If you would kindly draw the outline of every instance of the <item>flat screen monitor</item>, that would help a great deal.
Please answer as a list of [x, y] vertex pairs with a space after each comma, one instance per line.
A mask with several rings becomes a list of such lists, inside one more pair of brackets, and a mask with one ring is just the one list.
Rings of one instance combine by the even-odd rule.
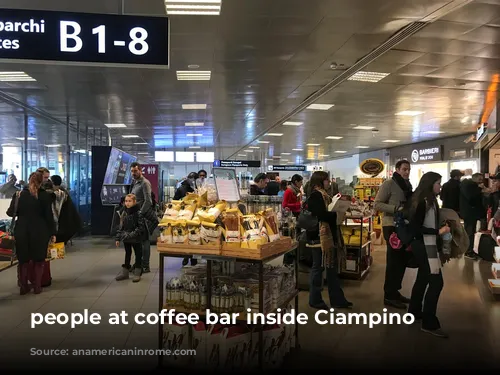
[[129, 193], [130, 185], [124, 185], [104, 184], [101, 191], [101, 200], [103, 206], [107, 206], [120, 204], [122, 198], [126, 196]]
[[132, 183], [132, 178], [130, 168], [131, 164], [137, 160], [137, 158], [118, 149], [112, 147], [109, 159], [104, 180], [104, 184], [110, 184], [119, 185], [123, 184], [127, 185]]

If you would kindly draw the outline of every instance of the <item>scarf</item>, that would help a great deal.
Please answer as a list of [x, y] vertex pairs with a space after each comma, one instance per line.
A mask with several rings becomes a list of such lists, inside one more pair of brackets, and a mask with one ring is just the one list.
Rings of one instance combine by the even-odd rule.
[[[423, 237], [426, 251], [431, 272], [431, 274], [439, 274], [441, 267], [441, 263], [438, 251], [437, 240], [437, 235], [432, 235], [424, 234]], [[427, 210], [424, 221], [423, 226], [427, 228], [438, 229], [438, 212], [435, 203]]]
[[[344, 256], [344, 248], [341, 235], [340, 234], [339, 226], [334, 223], [336, 230], [335, 237], [333, 234], [329, 223], [320, 221], [319, 228], [320, 242], [323, 256], [322, 261], [323, 267], [330, 268], [336, 268], [338, 258]], [[318, 189], [322, 196], [327, 210], [332, 201], [332, 199], [324, 189]]]
[[401, 188], [404, 193], [406, 200], [406, 202], [409, 202], [413, 192], [413, 189], [411, 184], [409, 180], [405, 180], [399, 173], [395, 172], [394, 173], [392, 178], [396, 183], [400, 188]]
[[289, 187], [292, 191], [296, 197], [301, 193], [300, 189], [295, 185], [292, 183]]

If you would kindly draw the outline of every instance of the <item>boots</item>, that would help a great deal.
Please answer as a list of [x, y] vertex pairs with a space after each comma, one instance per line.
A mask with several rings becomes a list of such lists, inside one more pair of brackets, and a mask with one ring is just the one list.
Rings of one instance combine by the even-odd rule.
[[18, 284], [20, 288], [20, 295], [24, 295], [28, 293], [30, 291], [30, 287], [28, 282], [29, 272], [29, 263], [18, 264]]
[[34, 265], [34, 293], [39, 295], [42, 291], [42, 279], [44, 270], [45, 262], [46, 261], [41, 261], [43, 262], [35, 262]]
[[120, 272], [115, 279], [116, 281], [120, 281], [124, 280], [129, 279], [129, 269], [127, 266], [123, 265], [122, 264], [122, 268]]
[[141, 267], [137, 268], [137, 266], [134, 270], [133, 275], [133, 282], [135, 283], [140, 281], [141, 279], [142, 269]]

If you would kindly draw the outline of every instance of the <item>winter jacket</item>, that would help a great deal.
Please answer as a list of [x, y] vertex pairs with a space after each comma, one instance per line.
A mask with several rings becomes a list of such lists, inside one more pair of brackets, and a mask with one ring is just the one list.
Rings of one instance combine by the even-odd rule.
[[451, 178], [448, 182], [443, 185], [441, 192], [440, 197], [443, 203], [443, 208], [451, 209], [458, 213], [460, 210], [460, 181]]
[[486, 212], [485, 208], [483, 204], [483, 196], [482, 191], [478, 184], [471, 179], [467, 179], [462, 182], [460, 188], [460, 213], [463, 218], [467, 221], [472, 221], [479, 220], [486, 217]]
[[69, 194], [62, 206], [59, 217], [58, 228], [56, 238], [56, 242], [61, 242], [66, 243], [72, 238], [81, 230], [82, 226], [82, 221], [77, 209], [72, 200]]
[[278, 182], [274, 181], [270, 181], [267, 185], [266, 190], [265, 190], [267, 195], [270, 196], [277, 196], [279, 191], [280, 191], [280, 185]]
[[[322, 194], [318, 191], [314, 191], [308, 198], [306, 204], [307, 204], [307, 208], [313, 216], [317, 217], [319, 222], [326, 222], [329, 224], [330, 228], [334, 241], [336, 244], [338, 240], [337, 235], [338, 232], [337, 227], [337, 213], [333, 212], [327, 210]], [[313, 230], [307, 231], [307, 241], [310, 243], [319, 243], [320, 238], [319, 229], [319, 224], [318, 227]]]
[[267, 195], [266, 193], [261, 190], [260, 190], [256, 184], [254, 184], [250, 186], [250, 195], [254, 196], [255, 195]]
[[300, 201], [299, 202], [297, 196], [295, 193], [291, 188], [288, 188], [284, 193], [282, 204], [282, 208], [284, 209], [288, 208], [292, 213], [299, 213], [301, 209], [301, 205], [302, 205]]
[[393, 179], [389, 179], [384, 182], [381, 186], [376, 196], [374, 206], [375, 210], [384, 213], [382, 223], [383, 227], [390, 227], [394, 226], [394, 215], [398, 208], [404, 205], [406, 200], [404, 192], [401, 188]]
[[181, 185], [176, 191], [173, 200], [180, 200], [184, 198], [188, 193], [192, 193], [195, 191], [194, 190], [191, 186], [191, 184], [189, 180], [184, 180], [181, 184]]
[[122, 241], [125, 243], [140, 243], [146, 239], [146, 232], [145, 221], [140, 209], [139, 205], [136, 205], [130, 208], [125, 208], [123, 212], [120, 221], [120, 225], [116, 237], [116, 241]]

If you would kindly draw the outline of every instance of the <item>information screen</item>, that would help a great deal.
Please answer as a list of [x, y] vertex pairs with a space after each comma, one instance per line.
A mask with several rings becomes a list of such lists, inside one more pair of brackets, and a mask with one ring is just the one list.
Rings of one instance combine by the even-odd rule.
[[115, 205], [120, 204], [122, 197], [126, 196], [129, 192], [130, 186], [128, 185], [103, 185], [101, 192], [101, 197], [102, 205]]
[[130, 168], [131, 164], [137, 160], [137, 158], [118, 149], [112, 147], [104, 180], [104, 184], [131, 184], [132, 178]]
[[169, 67], [169, 20], [165, 17], [152, 17], [60, 12], [32, 10], [2, 9], [0, 13], [0, 59], [29, 60], [57, 62], [70, 64], [79, 62], [94, 65], [134, 66], [139, 65], [155, 67]]

